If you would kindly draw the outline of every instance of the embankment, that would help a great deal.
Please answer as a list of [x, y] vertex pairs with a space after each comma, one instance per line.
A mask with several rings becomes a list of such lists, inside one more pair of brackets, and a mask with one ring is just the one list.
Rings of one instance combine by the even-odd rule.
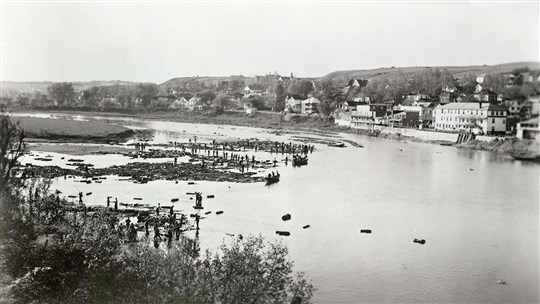
[[104, 122], [94, 121], [78, 121], [62, 119], [30, 118], [32, 117], [14, 117], [13, 120], [19, 122], [21, 127], [25, 131], [28, 141], [37, 141], [41, 140], [54, 141], [81, 142], [86, 142], [103, 143], [123, 141], [134, 135], [134, 131], [125, 127]]

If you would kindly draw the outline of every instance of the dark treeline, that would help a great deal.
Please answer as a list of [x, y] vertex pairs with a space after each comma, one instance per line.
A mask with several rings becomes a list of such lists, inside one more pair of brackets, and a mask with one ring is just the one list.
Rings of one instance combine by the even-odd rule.
[[[314, 80], [280, 76], [276, 74], [255, 77], [256, 81], [248, 85], [245, 77], [231, 77], [227, 80], [206, 80], [206, 78], [186, 78], [171, 80], [159, 86], [152, 83], [137, 83], [94, 86], [80, 90], [74, 83], [51, 83], [44, 92], [38, 91], [2, 98], [2, 102], [17, 104], [22, 107], [100, 110], [115, 111], [160, 110], [173, 110], [183, 108], [198, 109], [211, 107], [221, 109], [241, 109], [247, 104], [260, 110], [271, 110], [279, 112], [285, 109], [287, 96], [297, 99], [306, 99], [312, 96], [320, 100], [319, 113], [327, 117], [343, 100], [352, 100], [359, 97], [368, 97], [371, 103], [388, 103], [401, 104], [408, 94], [424, 94], [436, 99], [445, 91], [452, 90], [462, 95], [464, 101], [473, 101], [472, 97], [477, 85], [477, 75], [471, 73], [455, 78], [447, 69], [427, 68], [421, 72], [377, 76], [366, 81], [360, 86], [350, 86], [347, 82], [325, 78]], [[524, 68], [515, 70], [508, 74], [487, 74], [481, 87], [502, 95], [506, 99], [523, 101], [540, 90], [539, 81], [524, 81], [524, 73], [537, 76], [538, 72]], [[257, 92], [252, 94], [244, 88]]]

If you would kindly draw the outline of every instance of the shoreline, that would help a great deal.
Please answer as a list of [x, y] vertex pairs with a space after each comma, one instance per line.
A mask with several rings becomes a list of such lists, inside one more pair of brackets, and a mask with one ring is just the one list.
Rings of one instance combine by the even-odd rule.
[[[145, 120], [150, 120], [221, 125], [228, 125], [259, 128], [280, 131], [296, 131], [326, 135], [341, 133], [355, 134], [370, 136], [367, 130], [345, 127], [330, 123], [318, 116], [297, 116], [286, 114], [267, 112], [258, 112], [248, 117], [243, 111], [226, 111], [220, 114], [210, 115], [206, 113], [186, 111], [157, 111], [146, 113], [129, 113], [63, 110], [48, 111], [39, 111], [31, 109], [14, 109], [18, 113], [52, 113], [80, 115], [96, 115], [114, 117], [127, 117]], [[380, 132], [377, 137], [399, 140], [408, 140], [422, 143], [447, 145], [462, 149], [481, 150], [509, 154], [517, 153], [540, 154], [540, 142], [533, 140], [518, 139], [514, 137], [500, 138], [495, 137], [489, 142], [476, 140], [466, 143], [459, 144], [443, 139], [424, 139], [413, 136], [392, 134]], [[130, 131], [119, 132], [115, 134], [96, 136], [61, 136], [57, 139], [53, 136], [44, 137], [39, 135], [38, 139], [57, 140], [72, 142], [103, 143], [108, 143], [117, 139], [123, 142], [137, 133], [122, 126], [93, 121], [85, 123], [105, 124], [123, 128]]]

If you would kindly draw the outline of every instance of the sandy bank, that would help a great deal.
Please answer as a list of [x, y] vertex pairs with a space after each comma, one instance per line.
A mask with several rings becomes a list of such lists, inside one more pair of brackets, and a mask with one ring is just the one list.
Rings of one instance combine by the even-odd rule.
[[62, 119], [53, 119], [22, 117], [14, 117], [13, 120], [19, 122], [26, 134], [28, 141], [35, 141], [41, 139], [45, 139], [49, 141], [98, 142], [103, 143], [123, 141], [134, 134], [134, 131], [119, 125], [96, 121], [78, 121]]

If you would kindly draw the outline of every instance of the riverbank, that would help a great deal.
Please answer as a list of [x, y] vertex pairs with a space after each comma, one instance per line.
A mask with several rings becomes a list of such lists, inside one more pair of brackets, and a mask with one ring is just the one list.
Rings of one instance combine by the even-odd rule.
[[[181, 110], [177, 111], [155, 111], [142, 113], [136, 112], [123, 113], [117, 112], [103, 112], [69, 111], [56, 110], [48, 113], [61, 113], [77, 115], [122, 116], [146, 120], [155, 120], [190, 123], [243, 126], [288, 131], [299, 131], [331, 136], [336, 133], [346, 133], [366, 135], [374, 135], [365, 130], [351, 128], [334, 124], [319, 116], [315, 115], [309, 116], [285, 114], [270, 112], [259, 112], [249, 115], [242, 111], [228, 111], [218, 112], [212, 111], [202, 112]], [[420, 137], [406, 133], [393, 134], [381, 131], [375, 135], [379, 137], [400, 140], [406, 140], [434, 144], [454, 145], [459, 148], [494, 151], [504, 153], [539, 153], [539, 143], [533, 140], [525, 140], [514, 138], [494, 138], [490, 141], [481, 141], [477, 140], [464, 144], [456, 144], [454, 136], [457, 140], [457, 134], [433, 132], [423, 132], [430, 134], [428, 138]], [[86, 142], [96, 142], [89, 139], [88, 134], [84, 133], [77, 139]], [[124, 127], [98, 122], [85, 122], [92, 124], [96, 123], [123, 128]], [[44, 113], [39, 111], [29, 110], [24, 113]], [[92, 127], [83, 130], [83, 132], [93, 131]], [[132, 135], [120, 134], [120, 136], [125, 138]], [[407, 131], [412, 129], [402, 129]], [[17, 109], [21, 111], [25, 109]]]
[[45, 140], [49, 142], [75, 142], [98, 143], [115, 143], [124, 141], [135, 134], [135, 131], [122, 126], [103, 122], [95, 121], [90, 122], [86, 121], [78, 121], [62, 119], [32, 118], [34, 117], [16, 117], [12, 120], [18, 121], [21, 127], [25, 131], [26, 137], [28, 142], [37, 142]]

